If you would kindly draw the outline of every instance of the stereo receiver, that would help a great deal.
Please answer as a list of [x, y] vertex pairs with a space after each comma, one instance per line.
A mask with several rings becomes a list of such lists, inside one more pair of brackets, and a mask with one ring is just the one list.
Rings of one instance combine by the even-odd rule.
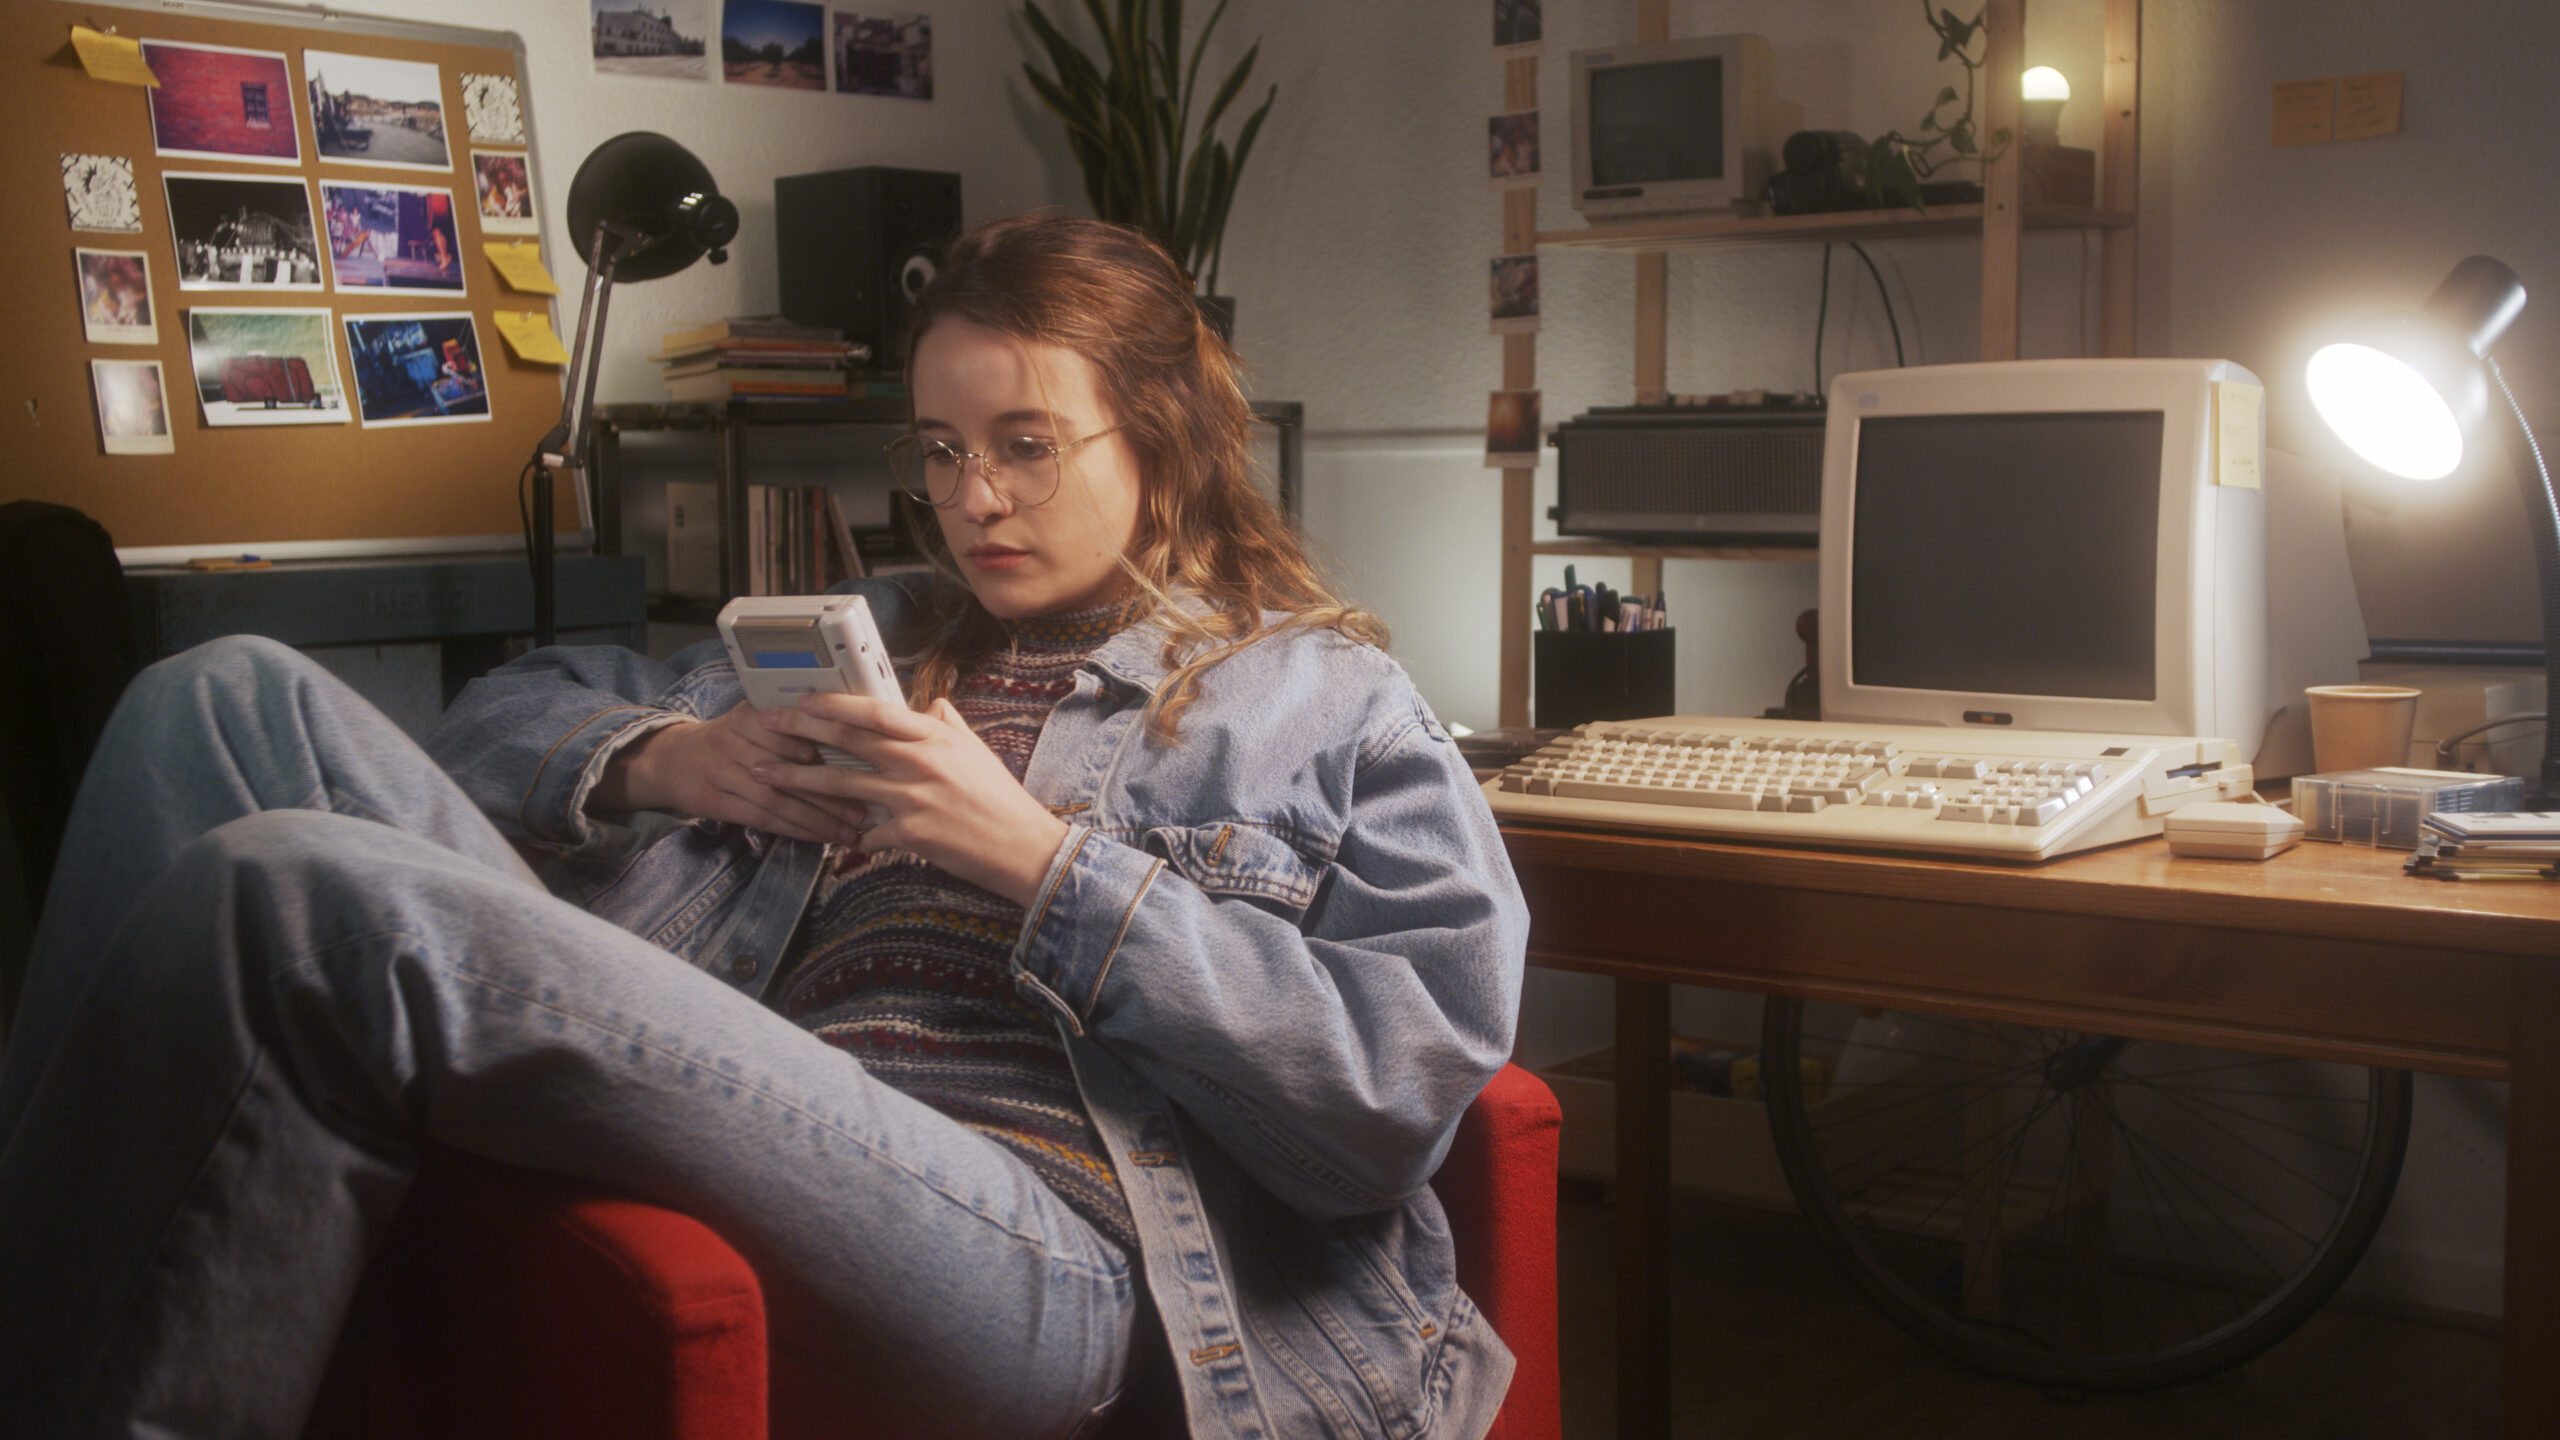
[[1561, 535], [1599, 537], [1640, 543], [1790, 545], [1814, 546], [1818, 541], [1826, 411], [1818, 398], [1773, 397], [1753, 403], [1674, 403], [1593, 409], [1556, 427], [1552, 441], [1559, 452], [1557, 506], [1550, 512]]

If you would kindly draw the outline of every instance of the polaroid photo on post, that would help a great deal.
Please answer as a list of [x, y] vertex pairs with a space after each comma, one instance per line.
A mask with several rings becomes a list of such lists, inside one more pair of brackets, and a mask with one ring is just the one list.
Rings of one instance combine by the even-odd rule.
[[512, 75], [463, 72], [460, 76], [468, 138], [474, 143], [512, 145], [527, 144], [517, 83]]
[[70, 228], [76, 231], [139, 234], [143, 229], [139, 194], [130, 157], [63, 152], [60, 157], [63, 188]]
[[590, 0], [592, 63], [596, 73], [693, 81], [708, 79], [706, 0], [656, 0], [649, 5], [633, 0]]
[[474, 317], [466, 311], [446, 314], [371, 314], [346, 316], [344, 322], [361, 420], [365, 428], [427, 425], [487, 421], [492, 415]]
[[920, 13], [868, 15], [839, 10], [830, 12], [834, 55], [834, 89], [839, 93], [874, 95], [929, 101], [933, 98], [932, 25], [930, 16]]
[[1535, 333], [1540, 327], [1538, 257], [1533, 254], [1494, 257], [1490, 263], [1490, 317], [1492, 334]]
[[91, 368], [103, 453], [110, 455], [173, 454], [174, 442], [161, 363], [156, 360], [92, 360]]
[[1531, 390], [1497, 390], [1490, 393], [1486, 437], [1486, 465], [1495, 468], [1536, 468], [1540, 462], [1542, 431], [1540, 415], [1541, 391]]
[[324, 288], [308, 183], [299, 178], [268, 177], [238, 173], [165, 172], [163, 180], [182, 291], [269, 290], [319, 291]]
[[196, 307], [187, 313], [194, 381], [206, 424], [213, 428], [346, 423], [350, 414], [337, 366], [330, 311], [324, 308], [265, 309]]
[[529, 181], [528, 158], [525, 154], [474, 150], [471, 155], [481, 229], [488, 233], [535, 234], [539, 232]]
[[159, 338], [152, 301], [148, 260], [146, 253], [74, 248], [74, 258], [86, 340], [94, 344], [157, 344]]
[[722, 75], [725, 83], [824, 92], [826, 88], [825, 6], [815, 0], [725, 0], [722, 9]]
[[1493, 0], [1494, 30], [1494, 46], [1508, 58], [1537, 55], [1542, 35], [1542, 0]]
[[454, 167], [447, 141], [440, 68], [433, 64], [306, 49], [303, 62], [319, 155], [326, 162], [419, 170], [449, 171]]
[[1538, 112], [1532, 109], [1491, 116], [1488, 127], [1489, 178], [1493, 189], [1501, 191], [1534, 187], [1538, 182], [1540, 166]]
[[440, 188], [381, 183], [322, 180], [320, 186], [332, 276], [337, 290], [376, 290], [461, 294], [466, 286], [451, 192]]
[[168, 158], [205, 159], [288, 166], [298, 165], [302, 159], [293, 104], [294, 86], [284, 53], [144, 39], [141, 52], [160, 84], [147, 90], [157, 155]]

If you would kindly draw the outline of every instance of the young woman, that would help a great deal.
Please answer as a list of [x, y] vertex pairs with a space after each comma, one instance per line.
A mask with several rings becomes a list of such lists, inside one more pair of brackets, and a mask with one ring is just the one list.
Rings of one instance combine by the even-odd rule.
[[[581, 1178], [700, 1216], [746, 1253], [767, 1287], [778, 1433], [1065, 1436], [1154, 1395], [1200, 1436], [1477, 1436], [1498, 1409], [1512, 1361], [1453, 1281], [1449, 1234], [1427, 1183], [1465, 1106], [1509, 1052], [1526, 927], [1519, 891], [1466, 765], [1360, 613], [1333, 601], [1247, 475], [1247, 406], [1172, 262], [1132, 231], [1075, 219], [1025, 217], [964, 235], [916, 314], [903, 483], [936, 509], [942, 580], [870, 593], [912, 655], [909, 710], [842, 695], [758, 713], [710, 646], [663, 665], [611, 648], [543, 650], [469, 686], [421, 755], [374, 713], [282, 646], [231, 641], [155, 667], [136, 682], [102, 743], [62, 852], [0, 1098], [0, 1432], [52, 1435], [294, 1434], [351, 1290], [414, 1165], [420, 1137]], [[853, 751], [871, 772], [815, 764], [818, 742]]]

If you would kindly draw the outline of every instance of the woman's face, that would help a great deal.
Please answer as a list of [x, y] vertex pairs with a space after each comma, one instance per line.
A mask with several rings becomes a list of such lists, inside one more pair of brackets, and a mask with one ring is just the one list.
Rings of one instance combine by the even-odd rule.
[[[916, 434], [962, 453], [997, 456], [998, 480], [990, 485], [981, 461], [963, 461], [956, 498], [935, 511], [943, 535], [968, 585], [991, 614], [1007, 619], [1072, 612], [1100, 606], [1118, 597], [1127, 582], [1117, 564], [1136, 531], [1142, 489], [1136, 459], [1121, 433], [1101, 435], [1116, 423], [1104, 403], [1093, 367], [1083, 356], [1058, 346], [1019, 340], [963, 319], [939, 321], [918, 341], [911, 370]], [[1039, 504], [1023, 505], [1013, 495], [1039, 496], [1056, 472], [1056, 491]], [[1073, 447], [1053, 461], [1040, 447]]]

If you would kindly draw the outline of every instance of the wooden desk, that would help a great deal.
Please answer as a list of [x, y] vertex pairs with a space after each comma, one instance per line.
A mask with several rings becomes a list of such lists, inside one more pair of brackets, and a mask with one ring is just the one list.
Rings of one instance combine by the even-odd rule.
[[1618, 985], [1619, 1433], [1656, 1440], [1668, 1434], [1670, 1276], [1658, 1264], [1667, 1244], [1668, 984], [1689, 984], [2503, 1080], [2510, 1084], [2503, 1374], [2504, 1432], [2511, 1437], [2560, 1434], [2560, 1237], [2560, 1031], [2560, 885], [2417, 882], [2398, 873], [2403, 854], [2306, 843], [2266, 863], [2181, 859], [2153, 840], [2023, 868], [1519, 828], [1504, 832], [1533, 914], [1529, 963], [1612, 976]]

